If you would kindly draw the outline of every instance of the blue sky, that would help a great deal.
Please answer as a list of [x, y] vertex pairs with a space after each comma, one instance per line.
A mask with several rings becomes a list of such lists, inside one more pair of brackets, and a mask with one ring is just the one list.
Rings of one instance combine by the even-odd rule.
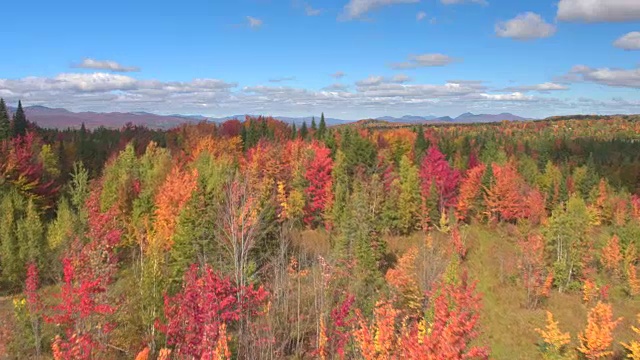
[[23, 0], [4, 4], [1, 30], [4, 52], [0, 59], [0, 96], [12, 104], [21, 98], [26, 105], [40, 105], [90, 111], [147, 111], [159, 113], [188, 113], [218, 116], [245, 113], [296, 116], [324, 113], [332, 117], [351, 119], [389, 115], [457, 115], [465, 111], [496, 113], [506, 111], [532, 117], [576, 113], [640, 113], [640, 0], [485, 0], [185, 0], [181, 1], [113, 0], [108, 2]]

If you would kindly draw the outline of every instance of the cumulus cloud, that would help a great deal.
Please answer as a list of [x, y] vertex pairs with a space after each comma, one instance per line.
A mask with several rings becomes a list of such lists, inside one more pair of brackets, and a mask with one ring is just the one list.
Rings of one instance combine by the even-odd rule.
[[323, 88], [323, 90], [332, 91], [346, 91], [349, 87], [348, 85], [340, 83], [335, 83], [333, 84], [332, 84]]
[[640, 67], [633, 69], [597, 68], [593, 68], [583, 65], [577, 65], [572, 68], [567, 77], [575, 81], [585, 81], [615, 87], [621, 87], [636, 88], [640, 89]]
[[545, 38], [550, 37], [556, 33], [556, 26], [545, 22], [540, 15], [532, 12], [525, 12], [527, 13], [520, 14], [513, 19], [506, 21], [497, 23], [495, 27], [495, 32], [499, 37], [512, 38], [518, 40], [530, 40], [540, 38]]
[[481, 96], [489, 100], [502, 101], [530, 101], [535, 99], [531, 96], [525, 95], [523, 93], [519, 92], [513, 92], [515, 93], [505, 94], [481, 94]]
[[344, 20], [350, 20], [360, 18], [365, 14], [375, 9], [383, 7], [398, 4], [418, 3], [421, 0], [350, 0], [345, 6], [341, 15], [340, 18]]
[[636, 21], [640, 20], [640, 1], [634, 0], [561, 0], [558, 4], [557, 19], [563, 21], [596, 22], [617, 22]]
[[[232, 114], [270, 114], [286, 116], [298, 116], [314, 112], [328, 112], [352, 119], [386, 115], [400, 115], [412, 112], [450, 114], [459, 113], [461, 108], [466, 111], [491, 113], [510, 112], [531, 116], [548, 111], [556, 114], [565, 109], [575, 113], [577, 109], [596, 108], [595, 103], [578, 103], [547, 97], [529, 95], [522, 91], [491, 91], [482, 81], [461, 79], [432, 84], [422, 84], [408, 83], [409, 78], [401, 74], [393, 76], [372, 76], [357, 82], [354, 86], [336, 83], [319, 90], [307, 89], [276, 84], [238, 87], [237, 83], [216, 79], [195, 79], [188, 81], [163, 81], [151, 79], [139, 79], [119, 74], [97, 72], [93, 74], [77, 73], [65, 73], [50, 77], [28, 77], [16, 79], [0, 79], [0, 96], [13, 105], [21, 98], [26, 106], [37, 105], [66, 108], [73, 111], [144, 111], [169, 114], [180, 113], [197, 113], [209, 116], [222, 116]], [[633, 100], [620, 100], [597, 105], [597, 109], [614, 108], [619, 112], [635, 109]], [[593, 76], [594, 70], [587, 67], [577, 67], [578, 76]]]
[[630, 32], [617, 39], [613, 44], [614, 46], [625, 50], [640, 50], [640, 32]]
[[458, 59], [445, 55], [437, 53], [432, 54], [410, 55], [408, 61], [404, 62], [390, 64], [390, 67], [394, 69], [412, 69], [424, 67], [428, 67], [445, 66], [457, 61]]
[[488, 2], [485, 0], [440, 0], [442, 4], [447, 5], [461, 4], [466, 2], [470, 2], [483, 5], [488, 5]]
[[248, 26], [253, 29], [256, 29], [262, 26], [263, 24], [263, 20], [251, 16], [247, 16], [246, 18], [248, 22]]
[[98, 60], [90, 58], [84, 58], [83, 61], [77, 64], [73, 65], [73, 67], [78, 68], [90, 69], [99, 70], [106, 70], [116, 72], [135, 72], [140, 71], [140, 67], [129, 66], [125, 66], [115, 61], [109, 60]]
[[427, 13], [423, 11], [421, 11], [417, 13], [416, 18], [417, 21], [421, 21], [425, 19], [427, 17]]
[[292, 76], [286, 76], [288, 77], [284, 77], [270, 78], [269, 81], [274, 83], [291, 81], [296, 80], [296, 77]]
[[541, 92], [558, 91], [567, 90], [570, 88], [565, 85], [552, 82], [543, 83], [534, 85], [522, 86], [509, 87], [504, 90], [510, 91], [521, 92], [536, 91]]
[[322, 14], [323, 10], [315, 8], [312, 5], [305, 1], [299, 0], [294, 0], [292, 1], [294, 8], [302, 8], [307, 16], [317, 16], [321, 14]]
[[345, 73], [341, 71], [337, 71], [336, 73], [330, 74], [330, 76], [336, 79], [340, 79], [347, 75]]

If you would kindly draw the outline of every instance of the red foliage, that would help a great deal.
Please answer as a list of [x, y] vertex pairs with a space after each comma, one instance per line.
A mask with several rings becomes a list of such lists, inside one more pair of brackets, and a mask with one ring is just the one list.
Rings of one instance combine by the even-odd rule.
[[434, 145], [428, 149], [422, 162], [420, 174], [422, 185], [422, 191], [424, 196], [428, 198], [432, 184], [433, 184], [439, 196], [439, 206], [441, 210], [449, 207], [455, 205], [456, 199], [456, 192], [460, 177], [459, 171], [452, 168], [438, 148]]
[[183, 289], [173, 297], [165, 296], [164, 308], [167, 321], [165, 325], [159, 326], [166, 335], [168, 344], [174, 347], [174, 353], [180, 357], [201, 358], [205, 352], [216, 348], [220, 326], [238, 320], [242, 317], [257, 313], [258, 306], [265, 300], [267, 293], [262, 287], [255, 289], [251, 286], [242, 289], [237, 287], [227, 278], [221, 278], [207, 265], [200, 272], [198, 265], [193, 264], [185, 275]]
[[314, 151], [314, 156], [308, 165], [306, 170], [305, 177], [309, 184], [305, 192], [307, 196], [307, 204], [305, 208], [305, 223], [313, 225], [322, 220], [322, 214], [331, 197], [332, 179], [331, 174], [333, 163], [330, 154], [330, 149], [315, 142], [311, 145]]
[[450, 359], [488, 359], [489, 351], [486, 347], [471, 346], [471, 344], [479, 335], [477, 329], [481, 299], [475, 292], [475, 284], [469, 284], [466, 272], [461, 275], [460, 285], [443, 284], [432, 293], [434, 310], [433, 319], [427, 326], [427, 331], [421, 330], [418, 323], [406, 330], [403, 336], [401, 350], [402, 354], [401, 358], [408, 359], [427, 359], [431, 360]]
[[60, 301], [53, 309], [53, 316], [44, 319], [59, 326], [63, 332], [63, 336], [56, 336], [52, 348], [57, 359], [91, 359], [104, 348], [104, 339], [112, 329], [112, 325], [104, 316], [114, 313], [115, 308], [106, 295], [108, 285], [113, 281], [117, 269], [118, 259], [114, 250], [120, 242], [122, 231], [118, 228], [115, 216], [117, 209], [115, 208], [105, 213], [100, 212], [99, 191], [92, 191], [86, 203], [89, 215], [88, 220], [87, 244], [77, 238], [69, 254], [63, 260], [64, 283], [61, 288]]
[[37, 266], [33, 263], [29, 263], [27, 266], [27, 275], [25, 283], [25, 294], [26, 298], [27, 308], [29, 312], [32, 316], [38, 316], [41, 312], [42, 308], [42, 304], [41, 300], [37, 291], [39, 287], [39, 274]]
[[29, 132], [24, 136], [20, 136], [8, 141], [2, 142], [0, 150], [0, 176], [15, 185], [18, 190], [38, 201], [46, 208], [52, 206], [55, 200], [55, 196], [59, 189], [55, 184], [53, 180], [47, 180], [44, 169], [43, 163], [39, 160], [37, 152], [40, 146], [40, 141], [33, 132]]

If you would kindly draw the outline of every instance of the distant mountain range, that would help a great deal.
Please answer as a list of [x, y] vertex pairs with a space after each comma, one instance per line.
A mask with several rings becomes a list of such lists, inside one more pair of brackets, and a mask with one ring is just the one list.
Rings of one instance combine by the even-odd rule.
[[[119, 128], [128, 123], [158, 129], [168, 129], [186, 123], [196, 123], [202, 121], [212, 121], [218, 123], [233, 119], [244, 120], [246, 115], [235, 115], [216, 118], [199, 115], [160, 115], [147, 112], [112, 112], [108, 113], [92, 112], [73, 112], [60, 108], [52, 108], [41, 106], [29, 106], [24, 108], [28, 119], [42, 127], [51, 128], [79, 128], [83, 122], [88, 129], [96, 128], [102, 126], [110, 128]], [[455, 118], [447, 117], [437, 117], [432, 115], [420, 116], [407, 115], [400, 117], [385, 116], [375, 119], [389, 122], [413, 124], [426, 123], [477, 123], [494, 122], [506, 120], [513, 121], [520, 121], [529, 119], [508, 113], [495, 114], [479, 114], [465, 113]], [[294, 123], [299, 126], [305, 121], [309, 126], [313, 117], [293, 117], [273, 116], [276, 118], [287, 123]], [[333, 118], [326, 118], [325, 120], [328, 126], [347, 124], [352, 121]], [[10, 112], [14, 112], [15, 108], [8, 107]], [[316, 117], [316, 123], [320, 119]]]
[[380, 120], [397, 123], [410, 123], [414, 124], [421, 123], [478, 123], [497, 122], [505, 120], [512, 121], [518, 121], [531, 120], [531, 119], [518, 116], [510, 113], [490, 114], [475, 114], [468, 112], [462, 114], [456, 118], [452, 118], [448, 116], [441, 117], [433, 116], [434, 115], [418, 116], [406, 115], [399, 118], [388, 116], [376, 118], [376, 120]]

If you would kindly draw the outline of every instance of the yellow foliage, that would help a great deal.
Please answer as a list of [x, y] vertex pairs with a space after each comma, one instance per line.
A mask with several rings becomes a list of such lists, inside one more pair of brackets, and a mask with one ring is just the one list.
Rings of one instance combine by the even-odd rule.
[[[621, 343], [622, 346], [626, 348], [629, 352], [627, 356], [627, 358], [634, 360], [640, 360], [640, 328], [638, 328], [632, 325], [632, 329], [634, 333], [638, 336], [638, 340], [634, 340], [627, 344], [623, 343]], [[640, 314], [638, 314], [638, 321], [640, 324]]]
[[568, 332], [562, 333], [558, 326], [558, 321], [555, 321], [551, 312], [547, 311], [547, 318], [545, 330], [539, 329], [534, 330], [542, 337], [543, 341], [546, 345], [546, 351], [543, 355], [544, 358], [553, 358], [562, 355], [566, 346], [570, 343], [571, 337]]
[[611, 305], [600, 302], [589, 312], [587, 326], [584, 332], [579, 335], [580, 346], [576, 349], [588, 359], [599, 359], [608, 357], [613, 354], [611, 347], [613, 341], [612, 332], [621, 320], [621, 318], [614, 320]]

